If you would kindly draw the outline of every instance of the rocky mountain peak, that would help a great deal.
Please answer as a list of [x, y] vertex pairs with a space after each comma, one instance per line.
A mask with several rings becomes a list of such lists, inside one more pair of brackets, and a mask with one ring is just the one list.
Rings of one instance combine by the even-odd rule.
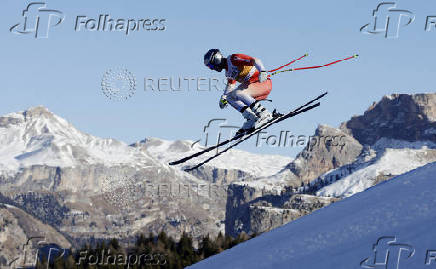
[[46, 116], [44, 117], [49, 117], [53, 116], [53, 113], [49, 111], [46, 107], [40, 105], [40, 106], [31, 107], [22, 113], [27, 118], [41, 117]]
[[302, 152], [297, 155], [296, 159], [287, 166], [295, 176], [306, 182], [331, 169], [333, 169], [352, 162], [361, 152], [362, 146], [358, 141], [348, 134], [339, 129], [334, 128], [327, 125], [319, 125], [315, 132]]
[[42, 131], [42, 133], [47, 133], [49, 125], [53, 128], [55, 124], [58, 128], [55, 129], [69, 129], [74, 128], [67, 121], [51, 112], [47, 108], [43, 106], [37, 106], [26, 109], [28, 110], [7, 114], [0, 117], [0, 127], [7, 128], [14, 127], [24, 127], [28, 129], [40, 129], [35, 131]]
[[340, 129], [356, 138], [362, 145], [372, 145], [378, 140], [382, 138], [388, 138], [407, 141], [411, 142], [428, 140], [429, 141], [436, 141], [436, 93], [431, 93], [427, 94], [393, 94], [384, 96], [380, 101], [370, 106], [363, 115], [355, 116], [348, 121], [341, 124]]

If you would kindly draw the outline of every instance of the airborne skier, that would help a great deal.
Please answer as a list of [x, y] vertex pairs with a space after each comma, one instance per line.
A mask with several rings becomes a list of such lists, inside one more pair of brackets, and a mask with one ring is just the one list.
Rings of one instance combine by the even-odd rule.
[[[286, 64], [272, 70], [266, 71], [260, 60], [243, 54], [232, 54], [228, 58], [224, 58], [218, 49], [210, 49], [204, 56], [204, 64], [213, 70], [220, 72], [225, 69], [228, 80], [227, 86], [219, 102], [220, 108], [224, 108], [229, 103], [243, 115], [247, 120], [239, 131], [237, 135], [232, 138], [226, 140], [195, 153], [175, 161], [169, 163], [169, 165], [177, 165], [202, 155], [224, 145], [228, 145], [224, 150], [189, 168], [183, 170], [190, 171], [196, 169], [258, 133], [268, 128], [272, 125], [310, 110], [321, 105], [318, 101], [328, 93], [326, 92], [311, 100], [305, 104], [285, 114], [276, 113], [270, 114], [258, 101], [266, 99], [272, 88], [270, 77], [280, 73], [300, 70], [315, 69], [329, 66], [358, 57], [357, 53], [356, 55], [331, 62], [327, 64], [287, 69], [282, 69], [298, 61], [309, 55], [306, 54]], [[241, 83], [236, 88], [236, 82]]]
[[[259, 101], [266, 99], [272, 88], [272, 83], [262, 63], [259, 59], [243, 54], [233, 54], [225, 58], [218, 49], [210, 49], [204, 56], [204, 64], [212, 70], [219, 72], [225, 69], [225, 74], [227, 78], [227, 85], [219, 101], [219, 105], [221, 109], [225, 108], [228, 103], [234, 108], [242, 114], [246, 121], [238, 133], [248, 132], [263, 125], [273, 118], [272, 114], [264, 107], [260, 103]], [[239, 82], [238, 86], [235, 85]]]

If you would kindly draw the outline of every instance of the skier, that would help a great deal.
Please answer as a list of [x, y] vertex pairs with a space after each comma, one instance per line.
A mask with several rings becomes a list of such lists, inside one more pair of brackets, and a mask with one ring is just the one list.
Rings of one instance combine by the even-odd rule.
[[[224, 59], [219, 49], [210, 49], [204, 56], [204, 64], [212, 70], [220, 72], [224, 69], [227, 80], [227, 84], [223, 94], [218, 102], [221, 109], [225, 108], [228, 103], [242, 114], [246, 121], [238, 132], [238, 134], [248, 132], [263, 125], [274, 117], [266, 108], [261, 105], [259, 101], [266, 99], [272, 88], [272, 83], [262, 63], [259, 59], [242, 54], [233, 54]], [[235, 86], [238, 81], [239, 85]]]
[[[280, 73], [301, 70], [314, 69], [326, 67], [358, 57], [358, 54], [322, 65], [284, 69], [282, 69], [308, 56], [308, 53], [298, 58], [293, 60], [286, 64], [269, 71], [265, 71], [263, 64], [260, 60], [243, 54], [232, 54], [228, 58], [224, 58], [218, 49], [210, 49], [204, 56], [204, 64], [213, 70], [220, 72], [225, 68], [228, 81], [227, 86], [219, 102], [220, 108], [224, 108], [229, 103], [243, 115], [247, 120], [242, 127], [234, 137], [175, 161], [169, 163], [169, 165], [177, 165], [202, 155], [224, 145], [228, 145], [225, 149], [190, 168], [184, 169], [186, 171], [191, 171], [198, 168], [208, 162], [248, 139], [257, 133], [268, 128], [272, 125], [310, 110], [321, 105], [317, 101], [324, 97], [328, 93], [326, 92], [293, 110], [285, 114], [278, 113], [274, 110], [272, 114], [259, 104], [259, 100], [265, 100], [271, 91], [272, 87], [270, 77]], [[241, 83], [236, 88], [236, 82]], [[239, 140], [232, 144], [235, 140]]]

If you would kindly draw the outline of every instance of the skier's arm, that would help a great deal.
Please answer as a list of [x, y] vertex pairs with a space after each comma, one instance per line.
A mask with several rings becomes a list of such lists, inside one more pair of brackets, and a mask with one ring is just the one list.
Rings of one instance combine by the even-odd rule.
[[268, 76], [268, 75], [262, 62], [260, 59], [248, 56], [249, 55], [241, 54], [234, 54], [230, 57], [233, 65], [238, 66], [253, 66], [257, 69], [259, 76], [258, 75], [259, 82], [263, 82], [267, 80]]
[[227, 80], [227, 84], [225, 89], [223, 95], [225, 95], [225, 96], [236, 88], [236, 80], [229, 78]]
[[262, 62], [260, 59], [255, 58], [255, 66], [256, 68], [259, 72], [259, 82], [263, 82], [267, 80], [268, 76], [268, 75]]
[[219, 105], [221, 109], [225, 108], [227, 104], [227, 94], [234, 90], [236, 85], [236, 81], [232, 79], [228, 78], [227, 84], [223, 94], [220, 99], [219, 101]]
[[255, 60], [254, 58], [244, 54], [232, 54], [230, 57], [230, 59], [233, 65], [238, 66], [251, 66], [255, 65]]
[[256, 58], [255, 57], [254, 64], [256, 68], [259, 72], [265, 71], [265, 68], [261, 60]]
[[255, 66], [256, 68], [259, 72], [264, 71], [265, 71], [265, 68], [261, 60], [257, 58], [251, 57], [247, 55], [241, 54], [233, 54], [231, 57], [231, 61], [233, 65], [238, 66]]

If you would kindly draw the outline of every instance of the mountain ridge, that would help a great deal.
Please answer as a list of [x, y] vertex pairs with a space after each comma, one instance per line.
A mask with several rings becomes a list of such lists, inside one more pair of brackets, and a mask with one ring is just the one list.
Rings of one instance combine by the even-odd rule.
[[[321, 138], [340, 136], [345, 143], [341, 144], [336, 140], [331, 139], [315, 146], [308, 144], [287, 167], [275, 175], [244, 183], [236, 182], [229, 185], [229, 193], [226, 214], [226, 233], [235, 236], [241, 232], [249, 233], [259, 233], [284, 224], [291, 220], [276, 216], [277, 209], [285, 209], [283, 203], [270, 203], [271, 198], [288, 200], [288, 196], [304, 194], [311, 194], [316, 204], [322, 197], [341, 199], [351, 196], [385, 180], [422, 166], [428, 163], [436, 161], [436, 116], [436, 93], [415, 95], [407, 94], [394, 94], [384, 96], [380, 101], [373, 104], [361, 115], [353, 117], [336, 128], [325, 125], [319, 125], [313, 137]], [[262, 206], [262, 211], [269, 210], [262, 205], [258, 201], [269, 204], [271, 219], [272, 224], [253, 231], [251, 223], [262, 216], [255, 214], [256, 208]], [[276, 189], [276, 193], [264, 192], [264, 189]], [[415, 119], [419, 119], [418, 123], [413, 123]], [[246, 187], [241, 189], [241, 185]]]

